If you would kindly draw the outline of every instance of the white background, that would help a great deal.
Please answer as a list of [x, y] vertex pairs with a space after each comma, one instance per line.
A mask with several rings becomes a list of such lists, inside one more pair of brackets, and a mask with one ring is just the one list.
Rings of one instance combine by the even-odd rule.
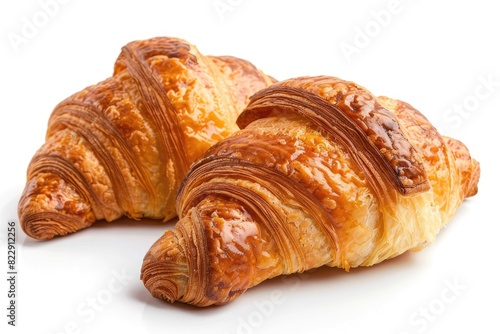
[[[48, 118], [54, 106], [69, 95], [110, 76], [120, 48], [129, 41], [157, 36], [175, 36], [189, 40], [204, 54], [237, 56], [248, 59], [261, 69], [279, 79], [303, 75], [327, 74], [358, 82], [377, 94], [402, 99], [417, 107], [444, 133], [462, 140], [481, 164], [482, 172], [478, 195], [465, 203], [434, 243], [419, 253], [411, 253], [370, 268], [354, 269], [348, 274], [339, 269], [323, 268], [305, 275], [274, 279], [250, 290], [237, 300], [225, 306], [202, 309], [159, 301], [150, 296], [138, 278], [143, 255], [165, 229], [174, 226], [150, 222], [100, 223], [86, 230], [47, 242], [39, 242], [26, 237], [17, 224], [17, 327], [7, 326], [7, 281], [2, 277], [0, 287], [1, 332], [18, 333], [283, 333], [287, 332], [316, 333], [499, 333], [498, 240], [500, 234], [498, 180], [500, 77], [499, 13], [493, 1], [432, 1], [428, 0], [324, 1], [205, 0], [195, 1], [124, 1], [68, 0], [49, 9], [42, 4], [57, 0], [2, 1], [0, 6], [1, 178], [0, 201], [1, 277], [7, 276], [6, 234], [8, 220], [17, 221], [17, 202], [24, 186], [26, 168], [36, 150], [43, 142]], [[35, 30], [25, 27], [36, 23]], [[342, 52], [350, 47], [351, 55]]]

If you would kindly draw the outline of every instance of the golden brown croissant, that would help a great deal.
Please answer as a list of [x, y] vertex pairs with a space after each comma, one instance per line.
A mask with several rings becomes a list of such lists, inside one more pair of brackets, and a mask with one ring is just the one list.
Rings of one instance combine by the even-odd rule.
[[476, 193], [479, 174], [479, 164], [471, 158], [466, 147], [458, 141], [441, 136], [422, 114], [406, 103], [384, 97], [376, 98], [360, 85], [330, 77], [304, 77], [278, 83], [256, 94], [238, 120], [241, 130], [212, 147], [189, 171], [178, 193], [177, 205], [180, 221], [154, 244], [144, 258], [141, 277], [146, 287], [155, 297], [202, 306], [227, 303], [261, 282], [278, 275], [295, 273], [324, 265], [345, 268], [372, 265], [410, 250], [416, 250], [433, 240], [438, 232], [452, 217], [463, 199]]
[[50, 117], [45, 143], [34, 156], [28, 168], [27, 183], [19, 204], [20, 223], [27, 235], [39, 239], [47, 239], [79, 230], [88, 226], [98, 219], [114, 220], [124, 215], [137, 219], [143, 217], [170, 219], [175, 217], [175, 193], [189, 165], [213, 144], [237, 130], [236, 118], [246, 105], [250, 96], [275, 81], [244, 60], [232, 57], [214, 57], [201, 55], [196, 47], [181, 39], [164, 37], [132, 42], [124, 47], [115, 64], [113, 76], [70, 97], [57, 106]]

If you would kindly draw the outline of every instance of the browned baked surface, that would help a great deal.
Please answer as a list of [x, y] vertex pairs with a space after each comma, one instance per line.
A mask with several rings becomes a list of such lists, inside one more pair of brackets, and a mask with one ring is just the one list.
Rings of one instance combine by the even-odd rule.
[[113, 220], [125, 215], [137, 219], [143, 216], [168, 220], [175, 216], [175, 194], [179, 184], [190, 164], [212, 145], [237, 130], [236, 119], [251, 95], [275, 81], [244, 60], [228, 56], [222, 57], [203, 56], [192, 44], [180, 39], [163, 37], [129, 43], [124, 47], [116, 62], [113, 76], [75, 94], [59, 104], [50, 117], [45, 144], [38, 151], [29, 165], [25, 190], [19, 203], [19, 216], [22, 227], [29, 236], [39, 239], [47, 239], [79, 230], [99, 219]]
[[166, 232], [151, 248], [144, 259], [141, 277], [147, 289], [156, 297], [203, 306], [227, 303], [262, 281], [279, 275], [299, 272], [324, 265], [345, 268], [372, 265], [410, 250], [417, 250], [434, 240], [439, 230], [449, 221], [464, 198], [476, 194], [479, 175], [479, 165], [460, 142], [442, 137], [423, 115], [407, 103], [385, 97], [376, 97], [360, 85], [330, 77], [304, 77], [281, 82], [263, 90], [254, 96], [238, 121], [242, 129], [214, 146], [190, 169], [180, 188], [176, 205], [180, 218], [174, 229]]

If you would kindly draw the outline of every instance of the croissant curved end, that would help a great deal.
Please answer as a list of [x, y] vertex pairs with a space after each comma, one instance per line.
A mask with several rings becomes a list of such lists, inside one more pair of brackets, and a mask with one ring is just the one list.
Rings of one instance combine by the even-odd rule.
[[156, 298], [163, 299], [173, 302], [183, 296], [186, 285], [188, 274], [188, 268], [186, 264], [182, 247], [178, 244], [177, 239], [173, 231], [167, 231], [150, 249], [144, 258], [140, 277], [148, 291]]
[[462, 197], [465, 198], [471, 197], [477, 194], [480, 175], [480, 163], [471, 157], [468, 149], [465, 144], [458, 140], [450, 137], [443, 136], [443, 138], [449, 148], [455, 157], [457, 166], [461, 176], [461, 187]]
[[471, 173], [472, 177], [469, 181], [466, 193], [465, 194], [466, 197], [470, 197], [475, 196], [478, 192], [478, 186], [480, 175], [480, 163], [472, 158], [471, 163]]
[[52, 239], [54, 236], [63, 235], [77, 231], [91, 225], [96, 219], [90, 204], [80, 197], [78, 193], [61, 179], [50, 175], [39, 175], [28, 182], [19, 202], [18, 211], [21, 226], [25, 233], [34, 239], [45, 240]]

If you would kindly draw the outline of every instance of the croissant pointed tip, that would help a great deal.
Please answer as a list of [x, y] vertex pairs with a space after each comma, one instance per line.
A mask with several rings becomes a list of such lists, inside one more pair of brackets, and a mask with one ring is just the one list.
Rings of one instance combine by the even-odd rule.
[[[32, 238], [39, 240], [50, 240], [57, 236], [62, 236], [76, 231], [84, 227], [78, 227], [82, 224], [77, 220], [64, 215], [41, 213], [21, 218], [21, 225], [25, 233]], [[50, 216], [47, 218], [44, 216]]]
[[456, 139], [448, 137], [443, 137], [447, 145], [455, 157], [457, 166], [461, 177], [461, 184], [463, 196], [465, 198], [475, 196], [478, 191], [478, 185], [481, 173], [480, 168], [480, 163], [471, 157], [470, 153], [466, 145], [460, 141]]
[[171, 303], [178, 299], [178, 284], [176, 284], [175, 280], [162, 277], [162, 269], [154, 266], [147, 266], [142, 269], [147, 274], [141, 275], [141, 279], [146, 287], [153, 297], [166, 300]]
[[48, 240], [52, 239], [60, 233], [55, 232], [58, 230], [57, 226], [57, 222], [52, 220], [48, 221], [27, 218], [22, 220], [21, 221], [21, 225], [25, 233], [32, 238], [39, 240]]
[[184, 257], [184, 253], [177, 241], [175, 234], [171, 231], [167, 231], [151, 248], [145, 256], [142, 267], [140, 277], [148, 291], [155, 297], [160, 299], [164, 299], [172, 303], [181, 298], [184, 294], [183, 289], [186, 285], [188, 273], [187, 264], [183, 261]]
[[89, 226], [96, 220], [94, 214], [90, 205], [81, 199], [77, 192], [71, 187], [67, 185], [64, 181], [56, 176], [50, 175], [32, 178], [27, 184], [25, 190], [19, 202], [18, 209], [18, 214], [21, 227], [26, 234], [31, 237], [40, 240], [46, 240], [74, 232]]

